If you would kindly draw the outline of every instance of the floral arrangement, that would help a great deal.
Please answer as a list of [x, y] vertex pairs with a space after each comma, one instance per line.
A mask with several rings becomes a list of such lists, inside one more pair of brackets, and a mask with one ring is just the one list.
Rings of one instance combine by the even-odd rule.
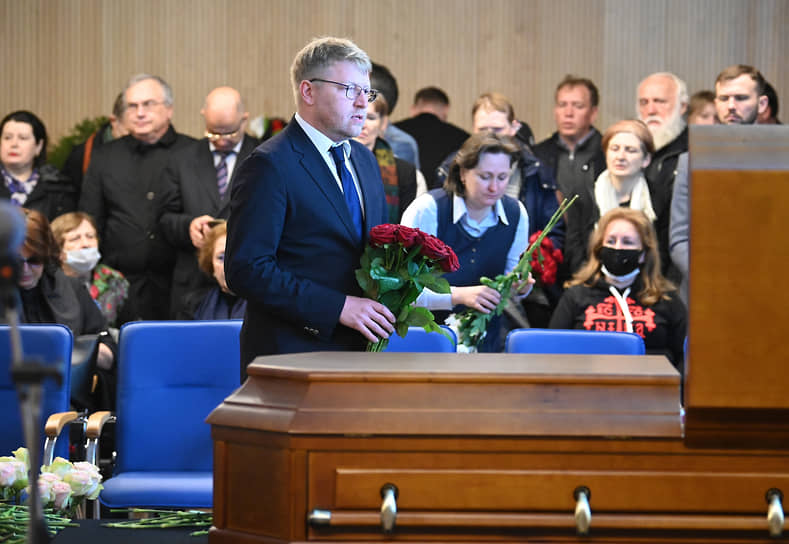
[[[556, 282], [558, 267], [563, 261], [563, 255], [561, 249], [555, 248], [551, 239], [547, 237], [543, 237], [539, 245], [532, 256], [530, 264], [533, 275], [538, 282], [545, 286], [551, 286]], [[543, 231], [537, 231], [530, 236], [529, 241], [530, 244], [534, 243]]]
[[[43, 466], [37, 483], [48, 527], [52, 534], [70, 524], [69, 519], [75, 516], [83, 500], [92, 500], [96, 498], [103, 487], [100, 482], [102, 478], [96, 466], [86, 462], [72, 463], [58, 456], [50, 466]], [[0, 542], [23, 542], [29, 521], [29, 512], [23, 498], [29, 494], [29, 457], [28, 450], [22, 447], [14, 451], [12, 456], [0, 456], [0, 488], [3, 500], [0, 504]]]
[[511, 289], [515, 283], [527, 277], [532, 270], [534, 260], [541, 266], [546, 266], [546, 259], [542, 251], [537, 251], [542, 245], [548, 235], [565, 212], [579, 196], [575, 195], [571, 200], [565, 199], [553, 215], [544, 229], [536, 235], [522, 255], [518, 263], [509, 274], [501, 274], [492, 279], [485, 277], [480, 278], [480, 283], [497, 290], [501, 295], [501, 300], [495, 309], [487, 314], [469, 308], [457, 315], [453, 314], [447, 320], [447, 324], [457, 332], [459, 346], [465, 346], [465, 351], [475, 351], [484, 339], [489, 324], [493, 317], [500, 315], [510, 299]]
[[[72, 462], [57, 456], [51, 465], [41, 467], [41, 472], [37, 483], [43, 508], [72, 515], [83, 500], [95, 500], [103, 487], [100, 482], [102, 478], [97, 467], [89, 462]], [[0, 457], [0, 486], [4, 500], [21, 504], [23, 493], [29, 490], [28, 474], [30, 469], [28, 452], [26, 448], [19, 448], [13, 452], [13, 456]]]
[[[361, 268], [355, 271], [357, 281], [366, 296], [384, 304], [396, 317], [395, 328], [399, 336], [405, 337], [410, 326], [418, 326], [429, 332], [439, 332], [446, 334], [435, 321], [433, 314], [428, 309], [411, 306], [425, 287], [439, 293], [450, 293], [449, 283], [441, 277], [444, 273], [457, 271], [459, 263], [453, 250], [441, 240], [418, 229], [396, 224], [382, 224], [371, 229], [368, 244], [361, 258]], [[382, 351], [388, 345], [388, 338], [375, 342], [368, 343], [367, 351], [376, 352]]]

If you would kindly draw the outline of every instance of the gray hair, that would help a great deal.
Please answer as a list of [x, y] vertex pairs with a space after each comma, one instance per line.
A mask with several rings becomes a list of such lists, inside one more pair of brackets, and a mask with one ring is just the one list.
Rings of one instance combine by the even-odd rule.
[[[677, 105], [678, 109], [682, 104], [689, 104], [689, 96], [686, 83], [684, 81], [674, 74], [669, 72], [655, 72], [642, 79], [638, 86], [639, 90], [645, 80], [656, 76], [669, 78], [674, 82], [677, 90]], [[638, 95], [636, 98], [636, 111], [638, 114]]]
[[153, 80], [160, 84], [164, 94], [164, 102], [167, 107], [172, 107], [174, 103], [174, 97], [172, 89], [167, 82], [158, 76], [145, 73], [140, 73], [131, 77], [128, 81], [122, 93], [125, 107], [125, 94], [128, 89], [140, 82], [147, 80]]
[[372, 72], [372, 64], [368, 54], [348, 39], [332, 37], [324, 37], [311, 40], [295, 57], [291, 67], [291, 76], [296, 103], [298, 104], [299, 86], [302, 81], [315, 77], [319, 77], [324, 69], [337, 62], [351, 62], [366, 73]]

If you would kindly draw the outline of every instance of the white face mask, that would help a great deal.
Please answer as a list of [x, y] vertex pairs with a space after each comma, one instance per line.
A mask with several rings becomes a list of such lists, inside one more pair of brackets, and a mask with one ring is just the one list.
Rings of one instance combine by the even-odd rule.
[[80, 275], [84, 275], [90, 273], [95, 267], [101, 257], [100, 251], [96, 248], [83, 248], [81, 249], [68, 251], [66, 254], [66, 264]]
[[609, 279], [615, 281], [619, 283], [625, 284], [633, 281], [640, 272], [640, 268], [638, 267], [626, 274], [622, 275], [615, 275], [609, 272], [605, 266], [606, 265], [601, 265], [601, 272]]

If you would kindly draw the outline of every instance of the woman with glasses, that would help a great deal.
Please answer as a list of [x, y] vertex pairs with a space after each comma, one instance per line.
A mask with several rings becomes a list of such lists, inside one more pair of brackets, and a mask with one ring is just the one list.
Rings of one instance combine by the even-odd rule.
[[7, 198], [17, 205], [40, 211], [50, 220], [59, 215], [76, 209], [79, 196], [77, 187], [53, 166], [45, 164], [48, 139], [45, 126], [37, 116], [28, 111], [19, 110], [6, 115], [0, 123], [0, 174], [2, 178], [0, 185], [0, 198]]
[[18, 283], [21, 301], [21, 321], [25, 323], [58, 323], [68, 326], [76, 338], [82, 335], [98, 335], [98, 344], [96, 350], [96, 367], [107, 379], [101, 380], [102, 386], [100, 405], [106, 409], [114, 404], [111, 374], [113, 370], [115, 357], [115, 343], [108, 331], [106, 319], [79, 280], [65, 275], [59, 264], [59, 249], [50, 228], [49, 221], [38, 211], [21, 208], [26, 218], [26, 238], [20, 250], [21, 268]]

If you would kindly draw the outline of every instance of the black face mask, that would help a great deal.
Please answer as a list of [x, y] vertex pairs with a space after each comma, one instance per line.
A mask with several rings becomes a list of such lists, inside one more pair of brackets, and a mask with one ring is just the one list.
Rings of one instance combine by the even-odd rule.
[[643, 251], [642, 249], [618, 249], [604, 246], [599, 249], [599, 258], [601, 262], [610, 273], [617, 276], [623, 276], [632, 272], [640, 266], [639, 259]]

